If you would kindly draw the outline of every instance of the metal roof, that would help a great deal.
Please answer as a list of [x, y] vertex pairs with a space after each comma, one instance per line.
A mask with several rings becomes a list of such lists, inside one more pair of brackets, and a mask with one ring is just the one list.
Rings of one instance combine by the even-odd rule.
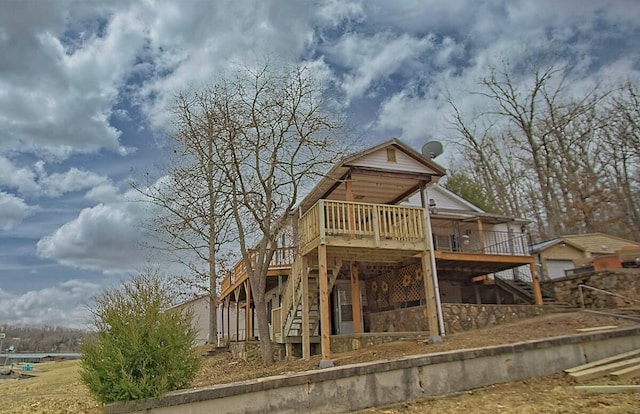
[[560, 236], [553, 239], [537, 243], [532, 246], [532, 251], [537, 252], [542, 251], [559, 243], [563, 242], [581, 251], [593, 254], [612, 254], [624, 247], [633, 246], [640, 246], [640, 243], [603, 233], [586, 233], [588, 234], [568, 235]]

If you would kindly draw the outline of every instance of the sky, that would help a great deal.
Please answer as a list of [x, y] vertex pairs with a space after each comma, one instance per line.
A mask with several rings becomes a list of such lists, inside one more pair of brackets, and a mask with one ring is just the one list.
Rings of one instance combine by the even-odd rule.
[[640, 1], [528, 0], [393, 0], [280, 0], [140, 1], [0, 0], [0, 323], [87, 327], [91, 297], [152, 263], [154, 255], [144, 247], [149, 236], [141, 224], [155, 213], [129, 185], [147, 171], [157, 172], [166, 150], [174, 93], [212, 83], [218, 74], [266, 55], [309, 66], [331, 89], [353, 128], [369, 145], [395, 136], [418, 150], [426, 140], [442, 140], [446, 152], [438, 160], [446, 166], [456, 160], [455, 132], [451, 129], [451, 109], [445, 98], [450, 95], [467, 114], [477, 110], [477, 96], [471, 93], [491, 67], [507, 61], [516, 69], [535, 56], [553, 65], [574, 67], [570, 84], [577, 90], [605, 82], [637, 77], [640, 71]]

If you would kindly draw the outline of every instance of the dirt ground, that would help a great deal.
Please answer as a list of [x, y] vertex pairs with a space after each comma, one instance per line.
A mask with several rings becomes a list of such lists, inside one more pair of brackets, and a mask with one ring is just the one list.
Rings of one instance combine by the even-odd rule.
[[[390, 359], [405, 356], [497, 345], [578, 333], [576, 329], [609, 326], [622, 327], [635, 325], [639, 323], [628, 319], [609, 317], [586, 312], [572, 312], [547, 315], [488, 328], [445, 336], [442, 343], [428, 344], [421, 340], [399, 341], [351, 352], [331, 355], [336, 366], [356, 363]], [[259, 360], [233, 360], [230, 353], [225, 352], [204, 360], [202, 368], [195, 381], [196, 386], [210, 385], [314, 369], [319, 366], [320, 356], [313, 356], [310, 361], [297, 360], [289, 362], [283, 362], [265, 368]]]
[[[574, 390], [572, 382], [562, 374], [547, 377], [496, 385], [451, 396], [435, 398], [423, 401], [408, 402], [396, 406], [365, 410], [360, 413], [437, 413], [462, 412], [470, 414], [507, 413], [640, 413], [640, 393], [630, 394], [588, 394]], [[390, 359], [402, 356], [502, 344], [577, 333], [576, 329], [614, 325], [619, 327], [635, 325], [634, 321], [580, 312], [544, 316], [486, 329], [446, 336], [441, 344], [426, 344], [421, 341], [407, 341], [392, 343], [348, 353], [332, 355], [336, 365]], [[92, 400], [79, 380], [77, 360], [36, 365], [31, 379], [0, 379], [0, 413], [101, 413], [99, 405]], [[233, 360], [228, 352], [223, 352], [204, 358], [202, 367], [192, 386], [211, 385], [273, 375], [317, 369], [320, 357], [314, 357], [309, 361], [296, 360], [265, 367], [258, 361]], [[607, 380], [592, 380], [589, 384], [608, 384]]]

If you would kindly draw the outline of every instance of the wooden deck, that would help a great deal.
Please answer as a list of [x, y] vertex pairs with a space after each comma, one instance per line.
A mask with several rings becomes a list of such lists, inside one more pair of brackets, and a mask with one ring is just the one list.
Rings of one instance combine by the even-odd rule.
[[[269, 267], [268, 277], [288, 276], [297, 254], [308, 255], [322, 245], [326, 246], [327, 256], [348, 261], [367, 262], [398, 262], [410, 257], [417, 257], [429, 248], [426, 234], [427, 230], [425, 212], [423, 208], [389, 205], [327, 200], [320, 200], [299, 219], [298, 229], [300, 251], [295, 247], [278, 248]], [[439, 271], [453, 271], [470, 277], [499, 271], [523, 265], [534, 265], [534, 258], [529, 255], [527, 235], [523, 233], [501, 232], [486, 230], [466, 230], [460, 234], [452, 228], [438, 226], [433, 228], [434, 253]], [[229, 295], [249, 278], [244, 263], [241, 259], [221, 283], [221, 299]], [[250, 257], [255, 257], [253, 250]]]

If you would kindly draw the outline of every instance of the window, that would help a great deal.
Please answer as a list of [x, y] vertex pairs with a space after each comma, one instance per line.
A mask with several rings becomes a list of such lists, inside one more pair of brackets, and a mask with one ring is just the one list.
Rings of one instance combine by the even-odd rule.
[[387, 148], [387, 161], [390, 162], [397, 162], [396, 157], [396, 152], [394, 148]]

